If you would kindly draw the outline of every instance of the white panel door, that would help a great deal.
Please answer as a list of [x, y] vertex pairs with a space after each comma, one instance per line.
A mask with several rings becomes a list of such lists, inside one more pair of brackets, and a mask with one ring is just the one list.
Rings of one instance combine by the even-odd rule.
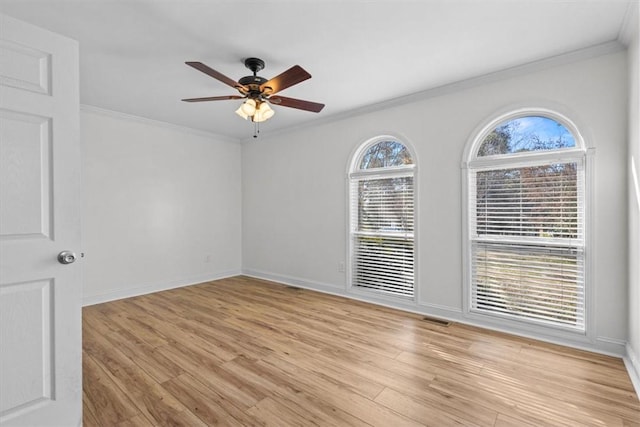
[[81, 312], [81, 272], [79, 263], [61, 264], [57, 255], [64, 250], [75, 252], [80, 250], [80, 158], [79, 135], [78, 47], [76, 42], [0, 14], [0, 426], [74, 426], [82, 423]]

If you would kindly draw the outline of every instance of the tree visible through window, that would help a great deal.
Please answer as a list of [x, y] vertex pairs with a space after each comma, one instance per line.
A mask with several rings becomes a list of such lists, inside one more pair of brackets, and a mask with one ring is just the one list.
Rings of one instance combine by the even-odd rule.
[[390, 139], [381, 139], [373, 143], [366, 144], [356, 157], [350, 176], [351, 220], [351, 285], [356, 288], [364, 289], [397, 296], [413, 297], [414, 293], [414, 162], [406, 146], [398, 141]]
[[556, 121], [546, 117], [536, 116], [528, 116], [511, 120], [498, 126], [485, 137], [478, 151], [478, 157], [519, 153], [533, 151], [541, 151], [575, 147], [575, 141], [573, 136], [566, 127]]
[[469, 218], [471, 289], [470, 311], [488, 313], [584, 330], [585, 325], [584, 252], [584, 151], [576, 147], [575, 136], [563, 125], [549, 117], [528, 116], [510, 120], [497, 126], [485, 136], [469, 166]]
[[402, 144], [396, 141], [383, 141], [368, 148], [362, 157], [359, 169], [363, 170], [377, 168], [382, 168], [396, 166], [409, 165], [413, 163], [413, 161], [406, 147]]

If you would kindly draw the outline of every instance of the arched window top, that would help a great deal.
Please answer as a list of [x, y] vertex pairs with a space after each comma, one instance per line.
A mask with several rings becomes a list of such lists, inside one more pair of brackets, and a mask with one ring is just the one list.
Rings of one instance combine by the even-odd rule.
[[365, 148], [362, 153], [358, 158], [358, 162], [355, 166], [357, 170], [366, 170], [400, 166], [413, 165], [414, 161], [408, 148], [402, 143], [394, 139], [389, 139], [385, 138], [377, 141]]
[[527, 115], [505, 120], [501, 122], [486, 134], [479, 146], [476, 157], [512, 155], [529, 152], [536, 152], [577, 148], [576, 137], [565, 125], [554, 119], [540, 115]]

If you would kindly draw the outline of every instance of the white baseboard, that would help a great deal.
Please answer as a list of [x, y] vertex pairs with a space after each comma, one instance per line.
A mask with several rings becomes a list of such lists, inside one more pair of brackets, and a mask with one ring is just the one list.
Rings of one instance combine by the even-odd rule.
[[621, 358], [622, 358], [626, 355], [626, 351], [625, 346], [627, 345], [627, 341], [625, 340], [599, 336], [595, 338], [595, 343], [598, 348], [601, 349], [603, 354], [607, 354]]
[[195, 276], [158, 283], [135, 285], [112, 290], [108, 292], [96, 295], [84, 296], [82, 302], [83, 306], [88, 306], [121, 299], [182, 287], [188, 286], [200, 283], [236, 276], [241, 274], [241, 270], [234, 270], [224, 272], [214, 273], [207, 275]]
[[463, 320], [463, 314], [461, 309], [457, 308], [424, 302], [417, 302], [418, 306], [421, 307], [421, 313], [451, 321], [462, 322]]
[[460, 321], [461, 317], [461, 311], [456, 308], [432, 304], [420, 303], [398, 299], [397, 302], [390, 302], [388, 299], [378, 298], [374, 295], [370, 295], [362, 292], [349, 292], [344, 285], [339, 286], [307, 280], [305, 279], [252, 269], [243, 269], [242, 274], [246, 276], [267, 280], [333, 295], [339, 296], [355, 300], [374, 304], [390, 308], [397, 309], [423, 315], [427, 315], [451, 321]]
[[624, 362], [632, 383], [635, 389], [638, 398], [640, 401], [640, 360], [637, 355], [633, 350], [630, 344], [628, 342], [626, 345], [626, 356], [622, 358]]
[[321, 282], [313, 281], [292, 276], [268, 272], [260, 270], [250, 269], [242, 269], [242, 275], [255, 278], [272, 281], [288, 285], [296, 286], [309, 289], [317, 290], [321, 292], [340, 294], [340, 292], [344, 292], [344, 286], [329, 284]]
[[502, 322], [465, 316], [460, 308], [419, 302], [398, 300], [394, 301], [373, 296], [366, 293], [350, 291], [344, 285], [338, 286], [275, 273], [252, 269], [243, 269], [242, 274], [247, 276], [276, 282], [284, 284], [379, 305], [414, 313], [429, 316], [482, 328], [543, 341], [564, 346], [611, 356], [621, 358], [625, 355], [625, 347], [626, 341], [602, 337], [598, 337], [592, 342], [585, 337], [572, 337], [568, 334], [542, 334], [533, 327], [525, 328], [516, 328]]

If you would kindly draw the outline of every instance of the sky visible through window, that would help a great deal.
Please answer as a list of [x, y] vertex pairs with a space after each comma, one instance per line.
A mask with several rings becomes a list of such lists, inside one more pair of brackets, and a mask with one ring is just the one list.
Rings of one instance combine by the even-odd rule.
[[[531, 140], [533, 136], [537, 136], [540, 140], [558, 142], [558, 148], [564, 148], [575, 147], [575, 141], [573, 135], [561, 124], [551, 119], [544, 117], [530, 116], [513, 120], [514, 128], [512, 137], [516, 142], [526, 143]], [[516, 149], [513, 151], [520, 151]]]
[[540, 151], [575, 147], [575, 139], [571, 132], [562, 124], [552, 119], [539, 116], [528, 116], [510, 120], [499, 125], [485, 138], [478, 152], [479, 156], [495, 155], [534, 151]]

